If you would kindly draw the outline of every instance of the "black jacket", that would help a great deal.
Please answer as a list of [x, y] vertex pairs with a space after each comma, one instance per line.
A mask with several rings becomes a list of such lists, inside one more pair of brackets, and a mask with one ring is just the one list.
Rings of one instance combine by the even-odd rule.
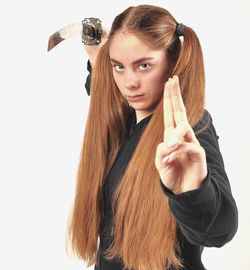
[[[178, 222], [179, 236], [179, 241], [181, 249], [181, 256], [185, 266], [182, 270], [201, 270], [205, 269], [201, 261], [201, 255], [204, 247], [221, 247], [232, 239], [237, 230], [238, 224], [238, 214], [236, 204], [233, 198], [227, 175], [225, 171], [223, 159], [219, 149], [218, 138], [216, 131], [213, 125], [211, 116], [206, 109], [200, 123], [196, 126], [194, 130], [199, 129], [205, 125], [210, 121], [209, 127], [196, 136], [206, 153], [208, 173], [202, 185], [199, 189], [194, 190], [175, 195], [168, 189], [163, 184], [159, 177], [159, 183], [164, 193], [169, 197], [170, 207]], [[101, 202], [102, 200], [103, 218], [100, 236], [100, 244], [98, 252], [98, 259], [95, 266], [95, 270], [122, 270], [123, 266], [122, 260], [118, 259], [113, 261], [109, 261], [104, 258], [103, 253], [111, 243], [113, 238], [113, 218], [110, 198], [135, 149], [139, 139], [151, 118], [152, 114], [143, 119], [137, 124], [135, 112], [133, 109], [129, 119], [129, 125], [130, 131], [124, 142], [121, 146], [114, 163], [104, 184]], [[90, 95], [91, 71], [91, 67], [89, 61], [87, 66], [89, 73], [85, 85], [88, 95]]]

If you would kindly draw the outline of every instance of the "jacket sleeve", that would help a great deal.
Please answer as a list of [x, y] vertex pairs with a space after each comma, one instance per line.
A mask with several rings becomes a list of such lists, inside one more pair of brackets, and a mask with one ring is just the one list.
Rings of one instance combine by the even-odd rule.
[[89, 72], [88, 76], [87, 76], [85, 84], [85, 88], [87, 92], [87, 93], [90, 97], [90, 91], [91, 79], [91, 75], [92, 69], [89, 59], [87, 62], [87, 69]]
[[210, 247], [221, 247], [233, 238], [238, 228], [238, 212], [236, 204], [232, 194], [231, 189], [227, 175], [225, 171], [223, 159], [219, 148], [218, 137], [215, 129], [213, 125], [211, 116], [206, 109], [204, 115], [198, 127], [204, 126], [209, 119], [209, 126], [196, 136], [202, 146], [205, 150], [207, 163], [208, 173], [202, 184], [202, 186], [198, 189], [181, 193], [176, 195], [164, 185], [160, 178], [160, 184], [163, 191], [169, 199], [170, 208], [178, 222], [179, 228], [186, 239], [192, 244]]

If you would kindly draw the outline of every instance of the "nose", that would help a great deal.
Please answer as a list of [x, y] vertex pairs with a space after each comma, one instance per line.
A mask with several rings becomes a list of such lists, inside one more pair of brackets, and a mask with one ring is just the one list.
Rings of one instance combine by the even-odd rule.
[[125, 87], [128, 89], [132, 89], [130, 90], [136, 89], [138, 88], [140, 84], [139, 79], [135, 72], [131, 71], [127, 71], [125, 81]]

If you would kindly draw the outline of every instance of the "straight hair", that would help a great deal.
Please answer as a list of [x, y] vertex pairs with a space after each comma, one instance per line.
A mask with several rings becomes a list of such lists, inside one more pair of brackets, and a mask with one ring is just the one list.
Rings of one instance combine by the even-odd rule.
[[[100, 204], [101, 193], [105, 181], [122, 143], [128, 134], [128, 121], [131, 110], [127, 101], [121, 94], [114, 80], [109, 53], [109, 47], [114, 36], [121, 31], [125, 31], [136, 36], [151, 48], [156, 49], [165, 49], [167, 58], [171, 63], [170, 76], [177, 75], [179, 79], [182, 97], [185, 105], [189, 123], [193, 127], [198, 124], [204, 112], [205, 94], [204, 96], [205, 86], [204, 65], [201, 47], [197, 36], [191, 28], [186, 25], [183, 31], [183, 37], [178, 37], [175, 33], [177, 22], [169, 12], [161, 7], [149, 5], [141, 5], [134, 7], [129, 7], [114, 19], [107, 41], [100, 49], [92, 74], [90, 104], [78, 167], [74, 202], [68, 226], [68, 242], [74, 254], [91, 266], [97, 260], [98, 238], [100, 233], [102, 214]], [[179, 254], [180, 250], [177, 233], [178, 225], [176, 219], [170, 210], [168, 197], [162, 191], [159, 183], [160, 177], [154, 162], [157, 145], [163, 141], [164, 126], [163, 111], [163, 99], [162, 97], [143, 133], [130, 161], [113, 195], [112, 202], [112, 208], [114, 215], [114, 240], [105, 254], [106, 259], [122, 258], [124, 265], [124, 269], [150, 270], [162, 270], [171, 266], [179, 268], [183, 265]]]

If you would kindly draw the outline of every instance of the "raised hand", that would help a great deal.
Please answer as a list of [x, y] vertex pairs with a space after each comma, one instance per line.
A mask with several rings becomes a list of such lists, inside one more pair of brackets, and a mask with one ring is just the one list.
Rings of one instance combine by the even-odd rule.
[[93, 68], [98, 54], [99, 50], [102, 46], [107, 40], [108, 39], [109, 31], [107, 28], [103, 27], [102, 26], [102, 31], [101, 42], [97, 45], [83, 45], [88, 55], [89, 60], [92, 68]]
[[163, 107], [164, 119], [164, 141], [157, 146], [155, 161], [155, 164], [163, 184], [175, 194], [177, 194], [196, 189], [200, 187], [207, 174], [207, 167], [205, 150], [200, 144], [195, 135], [193, 130], [188, 121], [185, 107], [182, 99], [178, 77], [174, 76], [165, 83]]

